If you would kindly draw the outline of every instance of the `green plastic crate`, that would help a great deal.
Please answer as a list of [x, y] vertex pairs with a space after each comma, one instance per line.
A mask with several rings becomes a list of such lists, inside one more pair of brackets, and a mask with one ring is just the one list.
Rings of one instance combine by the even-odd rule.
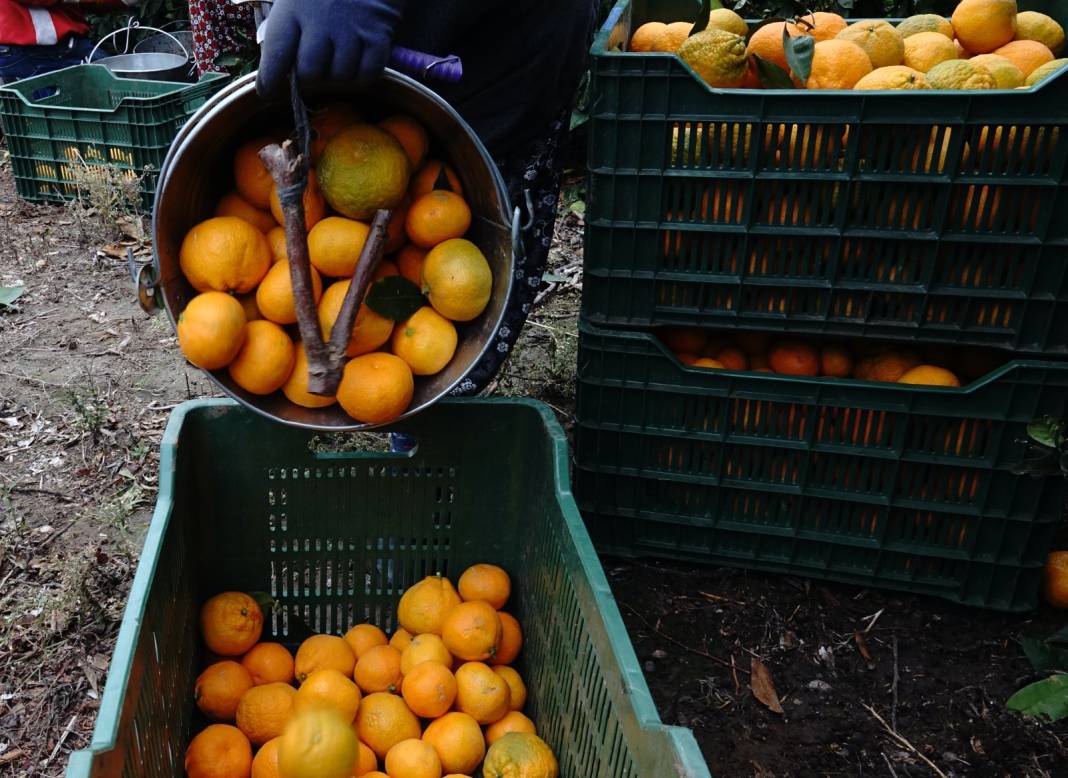
[[530, 400], [445, 400], [399, 429], [417, 436], [418, 449], [411, 453], [311, 453], [312, 433], [271, 423], [227, 400], [187, 402], [174, 412], [162, 443], [159, 498], [121, 628], [91, 745], [70, 757], [67, 778], [113, 775], [128, 778], [180, 778], [185, 747], [202, 722], [194, 714], [192, 689], [203, 658], [197, 628], [198, 607], [208, 596], [223, 590], [270, 591], [282, 607], [265, 623], [265, 634], [292, 645], [304, 637], [303, 624], [317, 631], [340, 633], [356, 622], [371, 621], [390, 630], [401, 591], [422, 577], [439, 572], [454, 577], [475, 561], [497, 561], [512, 573], [514, 586], [509, 608], [523, 623], [526, 643], [517, 665], [529, 688], [529, 713], [559, 758], [562, 778], [667, 778], [708, 778], [709, 773], [690, 731], [662, 725], [600, 565], [570, 493], [566, 439], [548, 409]]
[[174, 137], [190, 116], [228, 79], [224, 74], [208, 74], [194, 84], [119, 78], [103, 65], [78, 65], [0, 87], [0, 123], [6, 136], [19, 196], [30, 201], [61, 202], [78, 196], [79, 169], [84, 165], [112, 167], [131, 179], [142, 176], [142, 203], [146, 210], [151, 209], [158, 173]]
[[1025, 610], [1036, 606], [1043, 564], [1064, 509], [1063, 479], [1038, 480], [1011, 472], [1023, 459], [1027, 422], [1047, 414], [1062, 418], [1068, 405], [1068, 362], [1013, 361], [963, 389], [938, 388], [686, 368], [652, 334], [601, 329], [584, 322], [580, 326], [577, 426], [575, 437], [576, 497], [596, 546], [603, 552], [631, 556], [656, 556], [751, 568], [940, 596], [957, 602], [1001, 610]]
[[[589, 168], [583, 314], [594, 324], [640, 328], [676, 324], [998, 346], [1047, 356], [1068, 351], [1068, 70], [1030, 90], [884, 92], [711, 89], [673, 54], [621, 53], [634, 28], [645, 21], [694, 18], [697, 0], [619, 0], [597, 36], [592, 51], [588, 164]], [[1019, 8], [1046, 11], [1068, 27], [1068, 0], [1022, 1]]]

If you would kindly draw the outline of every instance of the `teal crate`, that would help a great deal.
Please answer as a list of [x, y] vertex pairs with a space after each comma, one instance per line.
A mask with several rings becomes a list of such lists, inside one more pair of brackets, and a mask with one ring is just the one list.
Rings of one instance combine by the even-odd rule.
[[[635, 27], [645, 21], [694, 18], [697, 0], [619, 0], [593, 44], [588, 161], [587, 229], [583, 313], [592, 324], [638, 328], [685, 325], [997, 346], [1042, 355], [1068, 354], [1068, 92], [1068, 69], [1033, 89], [974, 92], [881, 92], [709, 89], [676, 55], [621, 52]], [[1046, 11], [1068, 27], [1068, 1], [1020, 2], [1020, 8]]]
[[78, 65], [0, 87], [0, 122], [8, 144], [18, 195], [27, 201], [60, 202], [78, 197], [82, 166], [110, 167], [132, 180], [142, 175], [142, 206], [151, 210], [158, 174], [168, 150], [180, 127], [228, 80], [224, 74], [207, 74], [196, 84], [164, 82], [119, 78], [103, 65]]
[[229, 401], [211, 400], [183, 404], [175, 411], [162, 441], [159, 497], [125, 613], [91, 745], [71, 756], [67, 778], [113, 775], [129, 778], [181, 778], [184, 748], [201, 722], [194, 716], [193, 684], [205, 657], [197, 631], [197, 609], [206, 598], [222, 590], [269, 591], [281, 605], [265, 623], [265, 635], [292, 645], [311, 629], [336, 634], [363, 620], [392, 630], [396, 605], [405, 587], [437, 571], [455, 577], [472, 562], [495, 561], [512, 573], [514, 587], [509, 609], [522, 621], [526, 642], [517, 665], [529, 688], [528, 712], [559, 758], [562, 778], [710, 778], [691, 732], [661, 723], [610, 590], [570, 493], [566, 438], [547, 408], [529, 400], [446, 400], [397, 429], [415, 435], [419, 447], [412, 453], [322, 452], [312, 433], [272, 423]]
[[652, 334], [604, 329], [582, 322], [580, 334], [575, 462], [576, 497], [597, 548], [605, 553], [701, 561], [927, 594], [997, 610], [1025, 610], [1036, 606], [1042, 568], [1065, 507], [1063, 479], [1038, 480], [1012, 472], [1023, 459], [1027, 423], [1046, 414], [1062, 418], [1068, 405], [1068, 363], [1016, 360], [963, 388], [940, 388], [686, 368]]

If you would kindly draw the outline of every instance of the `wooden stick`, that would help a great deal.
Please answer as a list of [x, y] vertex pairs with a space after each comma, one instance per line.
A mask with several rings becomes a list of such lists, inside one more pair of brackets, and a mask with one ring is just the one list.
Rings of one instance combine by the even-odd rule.
[[860, 704], [877, 720], [896, 743], [910, 751], [926, 764], [939, 778], [948, 778], [948, 776], [905, 738], [889, 726], [889, 724], [876, 712], [874, 708], [864, 703]]

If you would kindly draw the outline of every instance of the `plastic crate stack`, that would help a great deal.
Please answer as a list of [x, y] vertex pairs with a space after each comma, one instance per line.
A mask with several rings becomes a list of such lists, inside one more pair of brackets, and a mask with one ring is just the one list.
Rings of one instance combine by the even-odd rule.
[[[982, 92], [823, 92], [710, 89], [673, 55], [625, 53], [631, 31], [646, 21], [692, 18], [695, 4], [681, 0], [620, 0], [594, 42], [584, 291], [579, 362], [576, 497], [601, 552], [694, 560], [922, 593], [1000, 610], [1026, 610], [1036, 605], [1042, 568], [1065, 504], [1062, 481], [1015, 474], [1025, 452], [1026, 424], [1040, 416], [1065, 416], [1068, 391], [1068, 72], [1029, 90]], [[961, 389], [686, 368], [652, 332], [661, 325], [884, 341], [920, 348], [983, 346], [1011, 361]], [[1068, 1], [1047, 4], [1020, 2], [1020, 9], [1042, 10], [1068, 26]]]

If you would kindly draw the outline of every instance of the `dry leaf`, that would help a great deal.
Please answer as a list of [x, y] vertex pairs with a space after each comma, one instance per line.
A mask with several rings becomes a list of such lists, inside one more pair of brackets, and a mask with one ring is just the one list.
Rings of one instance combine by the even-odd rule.
[[874, 669], [875, 661], [870, 651], [864, 634], [859, 631], [854, 631], [854, 639], [860, 654], [867, 664], [869, 669]]
[[751, 661], [751, 689], [755, 697], [770, 710], [782, 715], [785, 711], [782, 707], [769, 670], [764, 663], [754, 657]]

